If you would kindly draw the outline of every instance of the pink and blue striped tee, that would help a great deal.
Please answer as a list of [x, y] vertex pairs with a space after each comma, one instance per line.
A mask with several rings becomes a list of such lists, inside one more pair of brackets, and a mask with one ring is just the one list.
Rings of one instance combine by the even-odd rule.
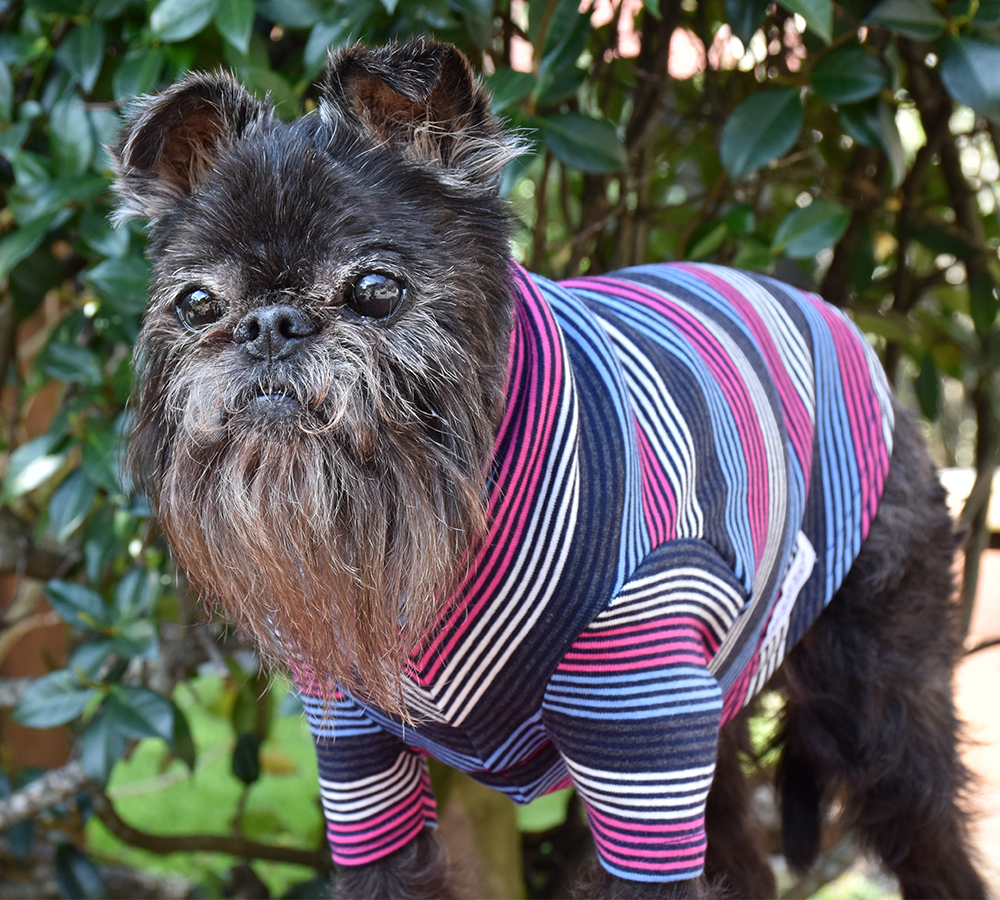
[[702, 871], [706, 846], [704, 818], [720, 727], [754, 695], [832, 597], [855, 558], [877, 508], [892, 449], [892, 409], [885, 377], [867, 341], [843, 314], [817, 297], [758, 275], [708, 265], [650, 265], [556, 284], [514, 267], [515, 321], [511, 342], [506, 413], [497, 435], [489, 498], [489, 531], [466, 578], [446, 603], [429, 637], [412, 653], [403, 691], [415, 724], [405, 724], [339, 691], [333, 698], [303, 693], [317, 749], [321, 792], [333, 857], [339, 865], [365, 865], [399, 848], [436, 819], [425, 756], [434, 756], [521, 803], [572, 784], [583, 798], [603, 866], [634, 881], [691, 879]]

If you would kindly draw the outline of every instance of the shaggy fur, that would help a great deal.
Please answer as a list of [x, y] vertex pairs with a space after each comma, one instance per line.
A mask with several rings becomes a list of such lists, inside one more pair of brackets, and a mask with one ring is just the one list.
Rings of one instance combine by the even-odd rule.
[[[153, 262], [152, 297], [137, 351], [135, 429], [128, 458], [136, 483], [150, 498], [179, 562], [202, 597], [218, 605], [301, 676], [342, 685], [405, 717], [400, 689], [407, 651], [426, 630], [484, 528], [484, 505], [495, 432], [500, 419], [512, 313], [506, 209], [497, 192], [499, 174], [519, 148], [489, 113], [489, 98], [455, 48], [418, 42], [379, 50], [351, 48], [332, 58], [322, 82], [319, 113], [286, 124], [227, 75], [196, 75], [133, 108], [116, 150], [119, 219], [148, 218]], [[979, 897], [984, 891], [968, 857], [960, 795], [967, 777], [957, 754], [950, 678], [956, 654], [950, 574], [955, 541], [941, 491], [913, 424], [901, 412], [884, 499], [861, 555], [836, 598], [776, 676], [787, 698], [780, 777], [788, 858], [805, 868], [817, 852], [826, 808], [838, 800], [849, 826], [898, 874], [906, 897]], [[624, 881], [596, 867], [580, 885], [586, 897], [645, 898], [773, 895], [774, 887], [738, 758], [738, 722], [723, 732], [708, 812], [707, 877], [663, 886]], [[444, 859], [433, 833], [426, 832], [386, 860], [340, 874], [337, 891], [344, 897], [447, 897]], [[398, 305], [389, 322], [363, 313], [362, 284], [373, 275], [390, 285]]]

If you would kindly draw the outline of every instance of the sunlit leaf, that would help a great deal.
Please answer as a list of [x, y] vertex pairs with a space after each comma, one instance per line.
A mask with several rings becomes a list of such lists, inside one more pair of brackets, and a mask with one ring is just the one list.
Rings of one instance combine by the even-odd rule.
[[889, 74], [884, 62], [855, 44], [839, 48], [820, 60], [812, 70], [810, 80], [817, 93], [831, 103], [846, 104], [855, 103], [876, 95], [889, 84]]
[[14, 719], [26, 726], [41, 729], [56, 727], [71, 721], [80, 715], [97, 693], [95, 688], [84, 686], [72, 671], [60, 670], [39, 678], [29, 683], [22, 693], [14, 713]]
[[945, 87], [954, 99], [986, 117], [995, 124], [1000, 124], [1000, 46], [980, 39], [963, 36], [958, 36], [949, 41], [940, 61], [940, 76]]
[[107, 710], [102, 707], [90, 722], [80, 741], [80, 761], [84, 769], [91, 778], [99, 784], [105, 783], [114, 767], [124, 754], [128, 738], [117, 728], [112, 716], [108, 714]]
[[545, 143], [557, 159], [569, 166], [588, 172], [607, 173], [621, 171], [626, 165], [626, 150], [611, 123], [571, 112], [545, 118], [540, 121]]
[[174, 707], [168, 699], [145, 687], [128, 685], [115, 686], [102, 706], [116, 730], [128, 737], [134, 738], [159, 737], [168, 742], [172, 741], [174, 733]]
[[798, 259], [811, 258], [821, 251], [835, 245], [845, 232], [850, 219], [850, 211], [829, 201], [817, 200], [805, 208], [792, 210], [782, 221], [775, 236], [772, 249], [776, 252], [782, 252], [788, 257]]
[[197, 34], [205, 28], [215, 15], [220, 0], [160, 0], [150, 14], [149, 23], [154, 36], [166, 43], [183, 41]]
[[61, 580], [49, 580], [45, 586], [45, 591], [54, 610], [65, 622], [80, 628], [96, 630], [106, 629], [111, 623], [107, 607], [100, 595], [83, 584]]
[[88, 93], [93, 89], [99, 75], [105, 55], [105, 38], [103, 26], [97, 21], [89, 21], [75, 27], [60, 45], [56, 53], [56, 57], [74, 77], [84, 91]]
[[732, 180], [737, 180], [786, 153], [794, 144], [802, 130], [803, 110], [798, 88], [781, 88], [765, 90], [753, 95], [739, 105], [728, 118], [723, 130], [720, 146], [720, 154], [723, 165]]
[[231, 44], [243, 54], [248, 53], [256, 12], [253, 0], [219, 0], [218, 8], [215, 15], [215, 25], [221, 35]]
[[95, 141], [90, 118], [83, 104], [75, 99], [68, 99], [55, 105], [50, 116], [50, 146], [57, 173], [64, 176], [79, 176], [87, 171], [94, 157]]
[[3, 484], [3, 497], [5, 501], [22, 496], [47, 482], [62, 466], [66, 459], [66, 452], [53, 452], [54, 440], [50, 434], [46, 434], [20, 445], [10, 456]]
[[55, 535], [57, 541], [64, 542], [77, 530], [92, 507], [96, 494], [96, 487], [87, 479], [82, 471], [78, 469], [70, 474], [53, 494], [49, 504], [49, 525]]
[[126, 55], [115, 71], [113, 78], [113, 88], [115, 95], [124, 99], [134, 98], [150, 92], [157, 86], [165, 63], [165, 55], [161, 47], [143, 47]]

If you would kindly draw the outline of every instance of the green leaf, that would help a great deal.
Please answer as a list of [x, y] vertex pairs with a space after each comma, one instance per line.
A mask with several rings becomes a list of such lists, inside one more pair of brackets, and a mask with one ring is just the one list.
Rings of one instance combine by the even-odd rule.
[[494, 5], [493, 0], [448, 0], [448, 6], [452, 9], [461, 14], [465, 22], [467, 32], [477, 48], [482, 49], [486, 47], [493, 35], [494, 13]]
[[[264, 0], [257, 5], [257, 12], [268, 20], [292, 28], [310, 28], [329, 17], [331, 4], [322, 0]], [[393, 0], [393, 9], [388, 11], [393, 13], [397, 0]], [[337, 12], [341, 12], [341, 8], [333, 7]]]
[[62, 466], [66, 458], [66, 452], [53, 453], [54, 439], [51, 434], [46, 434], [20, 445], [10, 456], [4, 481], [2, 495], [5, 502], [23, 495], [47, 482]]
[[52, 339], [46, 346], [40, 357], [39, 364], [42, 370], [51, 378], [70, 384], [78, 383], [91, 387], [97, 387], [104, 383], [104, 375], [100, 358], [89, 348], [73, 344], [60, 343]]
[[103, 176], [84, 175], [49, 179], [44, 179], [13, 187], [8, 194], [8, 205], [19, 224], [23, 226], [50, 215], [72, 204], [84, 203], [103, 193], [108, 188], [108, 180]]
[[986, 272], [978, 270], [970, 280], [969, 289], [970, 312], [977, 334], [981, 337], [985, 338], [993, 331], [996, 323], [998, 311], [998, 300], [995, 289], [995, 284]]
[[55, 876], [61, 897], [67, 900], [101, 900], [108, 896], [107, 890], [97, 869], [88, 857], [77, 848], [67, 843], [60, 843], [57, 847], [55, 855]]
[[65, 176], [79, 176], [87, 171], [94, 157], [95, 142], [90, 119], [84, 106], [79, 101], [68, 99], [56, 104], [50, 116], [50, 147], [57, 174]]
[[154, 570], [134, 568], [128, 571], [118, 582], [114, 592], [113, 601], [116, 617], [120, 621], [130, 621], [135, 619], [148, 617], [161, 593], [160, 574]]
[[75, 79], [86, 94], [93, 89], [99, 75], [105, 55], [105, 38], [103, 26], [97, 21], [89, 21], [74, 28], [58, 48], [56, 57]]
[[253, 0], [220, 0], [215, 16], [215, 25], [221, 36], [243, 54], [248, 54], [255, 17], [255, 9]]
[[71, 721], [79, 716], [97, 693], [94, 688], [84, 686], [73, 672], [59, 669], [30, 683], [21, 694], [18, 705], [14, 713], [14, 719], [24, 725], [32, 728], [45, 729], [59, 726]]
[[975, 38], [959, 36], [949, 41], [940, 61], [940, 75], [945, 88], [956, 101], [970, 107], [996, 124], [1000, 124], [1000, 46]]
[[532, 73], [517, 71], [506, 67], [502, 67], [486, 78], [486, 85], [492, 96], [491, 112], [498, 114], [531, 94], [538, 80]]
[[768, 0], [725, 0], [726, 19], [730, 25], [735, 36], [747, 47], [755, 32], [761, 27], [769, 4]]
[[174, 707], [168, 699], [145, 687], [127, 685], [114, 687], [103, 704], [103, 708], [116, 729], [126, 737], [139, 739], [159, 737], [168, 742], [173, 741], [174, 729]]
[[202, 31], [212, 19], [216, 12], [220, 0], [160, 0], [150, 15], [149, 22], [153, 35], [165, 43], [171, 43], [187, 40]]
[[782, 252], [787, 256], [794, 259], [803, 259], [813, 257], [822, 250], [835, 245], [846, 231], [850, 218], [850, 211], [830, 201], [816, 200], [806, 208], [792, 210], [780, 224], [772, 246], [773, 252]]
[[940, 378], [931, 354], [927, 353], [922, 360], [919, 372], [914, 382], [914, 388], [924, 417], [932, 422], [937, 420], [940, 389]]
[[260, 763], [259, 759], [260, 741], [254, 734], [244, 733], [239, 735], [232, 756], [232, 771], [235, 776], [246, 785], [252, 784], [260, 778]]
[[55, 213], [37, 220], [28, 225], [19, 228], [0, 240], [0, 279], [6, 278], [18, 263], [30, 255], [41, 243], [47, 233], [55, 218]]
[[544, 795], [521, 807], [516, 810], [518, 829], [523, 832], [538, 832], [547, 831], [566, 822], [569, 802], [573, 794], [572, 787]]
[[907, 221], [904, 227], [904, 233], [909, 237], [913, 238], [936, 254], [949, 254], [964, 260], [970, 260], [977, 255], [976, 249], [958, 233], [948, 230], [931, 222], [925, 223]]
[[81, 469], [77, 469], [68, 476], [52, 495], [49, 504], [49, 525], [59, 543], [65, 542], [79, 527], [92, 507], [96, 496], [96, 488], [85, 476]]
[[149, 279], [149, 265], [141, 255], [134, 253], [123, 257], [103, 260], [84, 274], [85, 281], [92, 290], [112, 307], [122, 313], [131, 314], [141, 313], [145, 308], [147, 302]]
[[115, 765], [124, 755], [127, 742], [126, 736], [116, 727], [112, 717], [102, 707], [94, 717], [83, 734], [80, 744], [80, 761], [87, 774], [100, 785], [106, 783]]
[[889, 72], [882, 61], [859, 46], [849, 45], [836, 50], [820, 60], [812, 70], [810, 80], [817, 93], [829, 102], [840, 104], [855, 103], [876, 95], [889, 84]]
[[921, 41], [931, 41], [944, 33], [947, 21], [929, 0], [882, 0], [865, 19], [865, 24], [878, 25], [910, 39]]
[[14, 102], [13, 83], [6, 62], [3, 62], [0, 66], [0, 122], [8, 122], [12, 118]]
[[91, 481], [98, 486], [113, 494], [122, 492], [119, 463], [121, 438], [115, 423], [103, 423], [92, 428], [85, 441], [81, 461], [83, 470]]
[[710, 258], [721, 248], [729, 234], [729, 229], [726, 222], [721, 219], [711, 219], [695, 229], [685, 255], [688, 260], [700, 261]]
[[128, 53], [114, 72], [112, 83], [115, 96], [122, 99], [131, 99], [150, 92], [157, 86], [163, 70], [166, 57], [161, 47], [141, 47]]
[[177, 705], [171, 701], [174, 715], [174, 731], [171, 746], [172, 752], [188, 766], [189, 770], [193, 773], [197, 758], [197, 750], [187, 717]]
[[108, 629], [111, 623], [108, 609], [101, 596], [91, 589], [79, 583], [60, 580], [49, 580], [45, 586], [45, 591], [53, 608], [63, 621], [80, 628], [101, 631]]
[[879, 142], [890, 161], [892, 173], [891, 185], [894, 190], [901, 185], [906, 175], [906, 158], [904, 149], [895, 116], [895, 108], [883, 99], [878, 99], [878, 136]]
[[591, 118], [575, 112], [570, 112], [541, 119], [539, 123], [547, 146], [557, 159], [569, 166], [591, 173], [609, 173], [621, 171], [626, 165], [626, 151], [613, 126], [608, 122]]
[[720, 146], [721, 161], [730, 178], [735, 181], [786, 153], [793, 146], [801, 131], [803, 119], [803, 108], [797, 87], [765, 90], [753, 95], [741, 103], [732, 113], [724, 126]]
[[782, 0], [781, 5], [791, 12], [801, 15], [806, 21], [808, 28], [825, 43], [830, 43], [832, 36], [833, 14], [833, 5], [832, 0]]

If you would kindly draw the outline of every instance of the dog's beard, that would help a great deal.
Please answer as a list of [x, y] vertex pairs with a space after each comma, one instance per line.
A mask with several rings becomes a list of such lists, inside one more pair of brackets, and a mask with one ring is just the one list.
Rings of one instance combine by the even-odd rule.
[[408, 655], [430, 626], [443, 599], [459, 580], [473, 543], [483, 533], [486, 470], [492, 449], [493, 417], [467, 377], [435, 377], [433, 391], [401, 393], [400, 383], [424, 383], [372, 365], [370, 353], [346, 354], [342, 343], [333, 358], [314, 355], [284, 375], [249, 379], [235, 355], [195, 363], [160, 384], [167, 356], [147, 368], [130, 455], [131, 468], [150, 496], [178, 560], [201, 597], [218, 604], [265, 649], [282, 658], [300, 676], [327, 689], [335, 683], [403, 716], [402, 679]]

